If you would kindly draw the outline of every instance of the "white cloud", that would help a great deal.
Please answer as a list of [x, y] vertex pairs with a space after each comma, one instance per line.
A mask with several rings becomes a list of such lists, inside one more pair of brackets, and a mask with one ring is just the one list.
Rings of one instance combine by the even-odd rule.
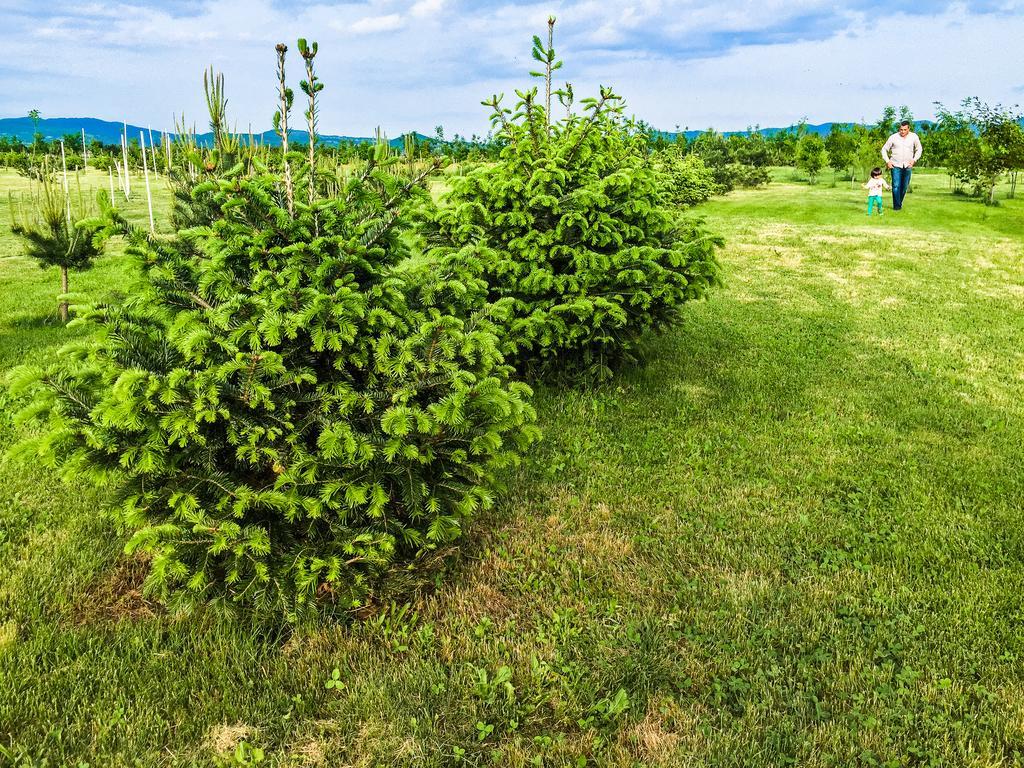
[[413, 4], [410, 10], [411, 15], [415, 17], [424, 17], [438, 14], [444, 8], [444, 0], [419, 0]]
[[[725, 4], [708, 0], [539, 0], [535, 2], [487, 4], [465, 0], [321, 0], [285, 7], [280, 0], [203, 0], [169, 10], [130, 2], [43, 8], [23, 0], [4, 13], [0, 41], [6, 57], [0, 73], [0, 115], [19, 115], [36, 106], [47, 116], [88, 115], [170, 127], [172, 114], [184, 112], [192, 119], [205, 114], [201, 88], [202, 69], [211, 64], [226, 74], [230, 117], [241, 126], [267, 127], [274, 107], [273, 45], [302, 36], [319, 41], [318, 67], [325, 86], [321, 126], [330, 133], [369, 135], [379, 123], [392, 135], [412, 127], [427, 132], [442, 122], [449, 133], [486, 133], [488, 116], [480, 99], [530, 84], [530, 35], [543, 35], [548, 14], [558, 16], [555, 47], [566, 64], [558, 79], [573, 81], [578, 96], [593, 94], [599, 83], [614, 85], [637, 115], [660, 127], [737, 129], [750, 124], [787, 125], [805, 115], [813, 122], [876, 117], [884, 103], [908, 104], [918, 116], [930, 116], [935, 99], [954, 104], [967, 95], [1011, 103], [1020, 99], [1024, 18], [1011, 12], [1024, 1], [1012, 0], [1002, 14], [971, 13], [962, 4], [931, 16], [872, 11], [852, 2], [837, 14], [826, 0], [762, 0]], [[895, 63], [891, 53], [897, 42], [904, 55]], [[299, 62], [291, 59], [292, 74], [298, 79]]]
[[395, 13], [379, 16], [365, 17], [358, 20], [351, 25], [350, 30], [357, 34], [375, 33], [391, 31], [397, 30], [403, 26], [404, 20], [400, 14]]
[[[956, 104], [965, 96], [976, 95], [987, 101], [1012, 101], [1010, 92], [1016, 76], [1024, 67], [1024, 51], [1018, 42], [1024, 38], [1024, 17], [971, 15], [959, 7], [937, 16], [923, 17], [898, 14], [875, 19], [856, 30], [840, 32], [824, 40], [740, 47], [721, 55], [681, 64], [661, 58], [621, 62], [611, 68], [623, 77], [614, 81], [629, 98], [631, 108], [656, 126], [671, 127], [677, 123], [694, 128], [740, 129], [756, 122], [764, 126], [789, 125], [805, 115], [813, 122], [874, 119], [885, 104], [908, 105], [916, 116], [932, 116], [934, 101]], [[903, 55], [895, 59], [889, 54], [896, 38]], [[587, 72], [595, 78], [611, 79], [607, 70]]]

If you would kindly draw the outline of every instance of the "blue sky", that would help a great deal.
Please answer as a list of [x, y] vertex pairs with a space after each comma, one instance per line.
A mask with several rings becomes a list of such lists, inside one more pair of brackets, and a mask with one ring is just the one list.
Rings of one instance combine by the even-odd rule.
[[[613, 85], [636, 115], [663, 129], [789, 125], [805, 115], [811, 121], [873, 119], [885, 104], [908, 105], [917, 117], [931, 117], [935, 100], [952, 106], [968, 95], [1010, 105], [1024, 100], [1024, 2], [835, 2], [799, 0], [726, 3], [709, 0], [585, 0], [518, 3], [453, 0], [375, 0], [341, 3], [286, 0], [151, 0], [147, 2], [35, 2], [0, 0], [0, 116], [20, 116], [35, 106], [46, 116], [92, 116], [171, 128], [175, 113], [204, 125], [201, 73], [211, 64], [226, 74], [230, 118], [240, 128], [268, 128], [274, 107], [273, 44], [302, 36], [320, 41], [319, 70], [325, 84], [321, 128], [327, 133], [370, 135], [378, 124], [392, 136], [411, 128], [430, 133], [440, 123], [449, 133], [485, 133], [488, 125], [482, 98], [528, 84], [530, 37], [543, 32], [548, 14], [558, 16], [556, 48], [565, 62], [561, 77], [572, 82], [578, 96], [594, 92], [599, 84]], [[297, 86], [300, 65], [296, 54], [290, 69]]]

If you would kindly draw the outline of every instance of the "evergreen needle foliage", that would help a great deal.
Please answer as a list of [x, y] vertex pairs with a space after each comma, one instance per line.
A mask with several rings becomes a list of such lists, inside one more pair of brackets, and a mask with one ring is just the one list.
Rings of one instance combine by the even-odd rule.
[[[598, 97], [581, 100], [582, 112], [573, 113], [569, 88], [554, 93], [570, 112], [564, 119], [552, 121], [535, 88], [516, 92], [519, 100], [514, 111], [503, 106], [501, 95], [482, 102], [493, 110], [493, 123], [504, 146], [497, 163], [476, 168], [464, 176], [453, 178], [450, 193], [427, 227], [434, 258], [442, 264], [471, 264], [487, 279], [489, 300], [512, 299], [514, 309], [506, 341], [511, 356], [522, 367], [549, 369], [553, 363], [605, 377], [612, 362], [633, 350], [643, 333], [676, 322], [683, 302], [703, 296], [717, 280], [716, 248], [722, 242], [696, 222], [684, 222], [664, 207], [657, 172], [646, 152], [647, 137], [622, 116], [624, 103], [610, 88], [602, 87]], [[545, 94], [550, 91], [551, 72], [559, 68], [551, 43], [546, 46], [534, 39], [534, 57], [545, 65], [544, 71], [532, 73], [545, 79]]]
[[692, 153], [684, 155], [673, 148], [656, 154], [656, 161], [658, 169], [661, 173], [660, 183], [666, 202], [675, 206], [693, 206], [708, 200], [719, 190], [713, 169], [709, 168], [700, 156]]
[[[28, 197], [17, 200], [9, 195], [11, 231], [22, 239], [28, 256], [38, 261], [41, 268], [59, 267], [61, 275], [61, 295], [68, 294], [68, 271], [88, 269], [96, 257], [102, 254], [108, 232], [103, 216], [111, 210], [109, 195], [102, 191], [97, 195], [99, 215], [79, 189], [77, 194], [73, 194], [54, 178], [44, 162], [40, 168], [35, 188]], [[68, 302], [62, 297], [59, 303], [59, 312], [62, 322], [68, 320]]]
[[[492, 315], [500, 318], [502, 307], [485, 306], [459, 317], [449, 312], [463, 294], [480, 293], [455, 270], [433, 270], [428, 277], [406, 268], [405, 206], [427, 194], [420, 186], [391, 175], [383, 147], [380, 158], [336, 196], [310, 195], [306, 189], [314, 174], [273, 172], [259, 162], [240, 163], [192, 189], [197, 210], [213, 212], [209, 222], [163, 239], [120, 223], [146, 279], [144, 293], [126, 304], [94, 307], [86, 319], [98, 333], [71, 351], [71, 362], [19, 371], [14, 387], [33, 398], [23, 416], [44, 421], [49, 428], [20, 450], [60, 464], [76, 479], [88, 477], [119, 490], [118, 520], [133, 534], [126, 550], [151, 557], [147, 588], [182, 609], [208, 602], [302, 620], [322, 609], [360, 606], [386, 569], [456, 539], [470, 515], [491, 503], [495, 475], [537, 437], [529, 387], [509, 381]], [[289, 99], [278, 119], [286, 126]]]

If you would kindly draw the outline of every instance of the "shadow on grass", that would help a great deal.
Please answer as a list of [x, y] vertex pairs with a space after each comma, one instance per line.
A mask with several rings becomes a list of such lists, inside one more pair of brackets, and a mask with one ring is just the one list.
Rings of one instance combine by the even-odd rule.
[[55, 308], [52, 312], [48, 312], [44, 314], [26, 315], [19, 315], [14, 317], [9, 321], [8, 325], [12, 328], [18, 331], [48, 330], [56, 328], [60, 328], [64, 326], [59, 317], [57, 310]]

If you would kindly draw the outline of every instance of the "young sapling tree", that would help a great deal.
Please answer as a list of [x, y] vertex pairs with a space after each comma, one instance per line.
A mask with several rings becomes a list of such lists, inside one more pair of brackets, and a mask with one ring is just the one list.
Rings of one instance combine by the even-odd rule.
[[41, 268], [58, 267], [60, 271], [61, 298], [57, 306], [61, 322], [68, 322], [69, 310], [66, 295], [69, 290], [69, 272], [87, 269], [96, 257], [102, 253], [108, 231], [102, 216], [110, 210], [110, 202], [103, 191], [98, 194], [99, 212], [95, 211], [86, 201], [80, 190], [74, 195], [64, 191], [63, 185], [54, 180], [44, 161], [38, 183], [28, 199], [17, 201], [10, 197], [11, 232], [24, 241], [27, 255], [37, 260]]
[[827, 159], [824, 142], [817, 133], [807, 133], [798, 140], [797, 147], [796, 162], [798, 168], [807, 172], [810, 185], [816, 183], [818, 174], [825, 165]]

